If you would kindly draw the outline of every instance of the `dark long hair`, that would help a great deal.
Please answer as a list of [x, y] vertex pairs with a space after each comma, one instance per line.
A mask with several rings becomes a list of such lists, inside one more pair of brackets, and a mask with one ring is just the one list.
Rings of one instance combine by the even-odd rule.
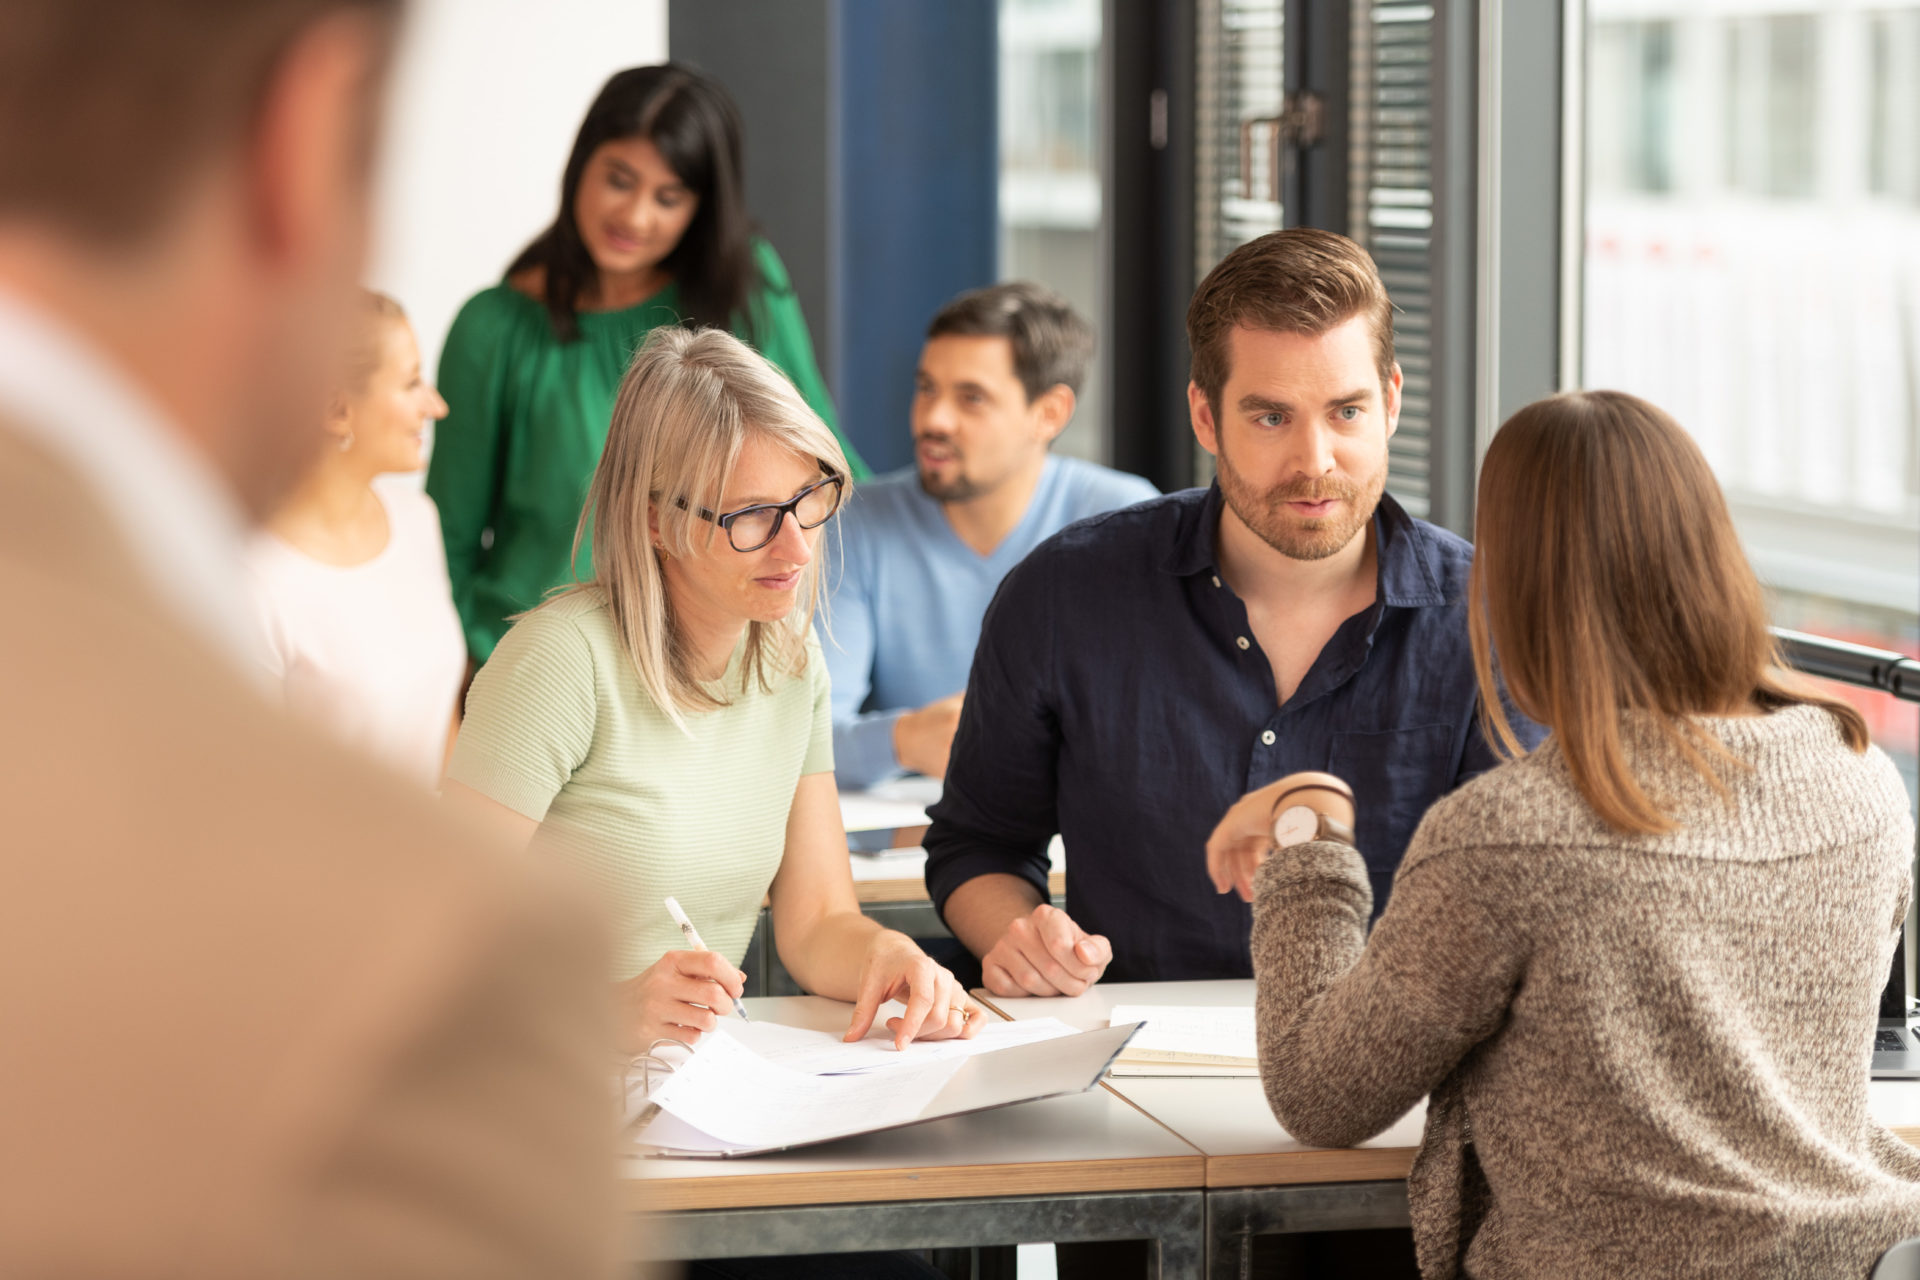
[[589, 158], [604, 142], [642, 137], [651, 142], [678, 178], [699, 199], [696, 215], [677, 245], [660, 264], [678, 285], [683, 320], [695, 324], [750, 328], [746, 299], [757, 275], [751, 248], [751, 228], [745, 211], [740, 113], [730, 97], [715, 80], [691, 68], [673, 62], [618, 71], [603, 87], [587, 112], [576, 138], [563, 176], [559, 211], [553, 223], [519, 254], [508, 269], [508, 275], [536, 267], [544, 269], [544, 301], [555, 333], [565, 342], [578, 337], [577, 303], [597, 281], [598, 271], [579, 232], [575, 214], [576, 195]]

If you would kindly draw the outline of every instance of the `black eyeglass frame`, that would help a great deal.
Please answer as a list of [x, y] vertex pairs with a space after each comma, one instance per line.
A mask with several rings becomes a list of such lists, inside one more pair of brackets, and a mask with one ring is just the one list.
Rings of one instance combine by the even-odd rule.
[[[738, 553], [749, 553], [763, 548], [777, 538], [785, 518], [791, 516], [801, 529], [817, 528], [835, 515], [844, 499], [845, 477], [822, 464], [823, 478], [804, 487], [785, 502], [756, 504], [718, 515], [705, 507], [690, 507], [684, 498], [675, 499], [675, 505], [700, 518], [714, 523], [727, 533], [729, 545]], [[732, 525], [743, 516], [772, 510], [775, 515], [766, 538], [750, 547], [742, 547], [733, 541]], [[829, 484], [835, 489], [834, 505], [821, 519], [810, 524], [803, 522], [797, 514], [797, 506], [809, 496]]]

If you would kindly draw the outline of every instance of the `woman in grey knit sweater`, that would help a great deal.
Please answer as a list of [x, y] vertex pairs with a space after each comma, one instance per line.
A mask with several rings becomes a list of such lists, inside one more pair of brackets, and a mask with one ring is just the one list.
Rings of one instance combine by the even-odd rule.
[[1621, 393], [1572, 393], [1527, 406], [1497, 433], [1483, 467], [1470, 611], [1483, 700], [1493, 732], [1511, 744], [1493, 677], [1493, 652], [1513, 704], [1552, 732], [1542, 747], [1467, 784], [1430, 810], [1404, 857], [1388, 907], [1369, 938], [1370, 886], [1361, 856], [1311, 809], [1351, 824], [1349, 801], [1331, 790], [1297, 792], [1273, 812], [1295, 776], [1246, 797], [1224, 819], [1207, 850], [1216, 887], [1251, 897], [1261, 1072], [1273, 1114], [1303, 1142], [1346, 1147], [1377, 1134], [1429, 1094], [1427, 1130], [1408, 1182], [1419, 1262], [1426, 1277], [1863, 1277], [1889, 1243], [1920, 1232], [1920, 1155], [1870, 1117], [1866, 1077], [1879, 997], [1908, 900], [1914, 836], [1902, 783], [1854, 710], [1811, 691], [1777, 666], [1761, 595], [1712, 474], [1691, 439], [1663, 412]]

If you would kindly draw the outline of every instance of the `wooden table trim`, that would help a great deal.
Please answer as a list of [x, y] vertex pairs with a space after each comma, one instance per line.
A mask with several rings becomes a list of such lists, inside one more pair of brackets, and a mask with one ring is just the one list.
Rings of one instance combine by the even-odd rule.
[[854, 882], [857, 900], [863, 905], [870, 904], [929, 901], [923, 879], [902, 879], [892, 880], [858, 880]]
[[1196, 1151], [1193, 1155], [1144, 1157], [1120, 1160], [1042, 1162], [865, 1169], [805, 1173], [779, 1172], [684, 1178], [648, 1176], [622, 1178], [623, 1207], [630, 1211], [760, 1207], [1114, 1191], [1195, 1189], [1204, 1185], [1205, 1161]]
[[1284, 1185], [1325, 1184], [1405, 1179], [1410, 1170], [1417, 1148], [1351, 1148], [1347, 1149], [1307, 1149], [1295, 1152], [1205, 1157], [1206, 1186], [1223, 1188]]

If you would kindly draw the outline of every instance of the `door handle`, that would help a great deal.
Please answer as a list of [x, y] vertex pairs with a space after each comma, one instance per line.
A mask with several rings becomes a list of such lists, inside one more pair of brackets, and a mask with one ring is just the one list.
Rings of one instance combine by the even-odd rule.
[[[1322, 96], [1312, 91], [1293, 91], [1284, 94], [1281, 110], [1277, 115], [1251, 117], [1241, 120], [1239, 132], [1239, 158], [1242, 198], [1254, 199], [1252, 172], [1253, 136], [1256, 127], [1267, 126], [1269, 130], [1268, 201], [1280, 202], [1283, 178], [1282, 159], [1292, 160], [1291, 152], [1317, 146], [1324, 138], [1325, 106]], [[1283, 147], [1289, 152], [1283, 158]]]

